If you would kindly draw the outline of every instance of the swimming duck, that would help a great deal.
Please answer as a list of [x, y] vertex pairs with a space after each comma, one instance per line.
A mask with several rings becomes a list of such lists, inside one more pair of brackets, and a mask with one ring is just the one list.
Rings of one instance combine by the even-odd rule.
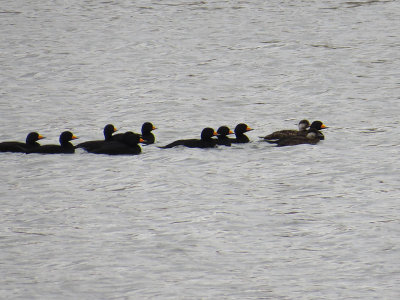
[[[317, 130], [317, 136], [320, 140], [324, 140], [324, 135], [319, 131], [322, 129], [329, 128], [326, 126], [320, 121], [313, 121], [311, 125], [310, 124], [310, 129], [314, 129]], [[307, 135], [308, 132], [306, 130], [306, 133], [301, 133], [302, 136]]]
[[143, 143], [144, 141], [139, 134], [128, 131], [123, 134], [123, 141], [111, 141], [107, 143], [102, 144], [101, 147], [96, 148], [89, 151], [88, 152], [96, 154], [120, 155], [135, 155], [140, 154], [142, 150], [138, 143]]
[[[141, 136], [144, 140], [143, 144], [151, 144], [155, 142], [155, 137], [153, 133], [150, 131], [157, 129], [153, 124], [149, 122], [144, 122], [141, 129]], [[124, 138], [124, 133], [118, 133], [120, 134], [115, 134], [112, 139], [115, 141], [123, 142]], [[133, 131], [129, 131], [127, 132], [131, 132]]]
[[262, 138], [266, 141], [270, 142], [277, 141], [277, 140], [289, 137], [298, 135], [303, 133], [306, 135], [308, 130], [306, 129], [310, 127], [310, 123], [308, 120], [304, 119], [305, 120], [301, 120], [298, 124], [298, 130], [282, 130], [276, 131]]
[[315, 128], [310, 128], [305, 136], [301, 135], [297, 135], [284, 138], [277, 141], [276, 143], [278, 147], [286, 146], [290, 146], [302, 144], [310, 144], [314, 145], [320, 142], [319, 133]]
[[149, 122], [145, 122], [142, 126], [141, 130], [143, 139], [145, 144], [153, 144], [155, 141], [155, 137], [153, 133], [150, 131], [157, 129], [153, 124]]
[[218, 128], [217, 133], [218, 134], [217, 139], [217, 144], [220, 145], [231, 146], [232, 143], [231, 140], [227, 135], [232, 134], [234, 133], [226, 126], [222, 126]]
[[32, 149], [28, 149], [25, 153], [34, 153], [49, 154], [68, 153], [70, 154], [75, 152], [75, 148], [70, 142], [70, 141], [78, 138], [69, 131], [65, 131], [63, 132], [62, 132], [59, 138], [60, 145], [51, 144], [47, 145], [43, 145], [39, 147], [36, 147]]
[[0, 152], [14, 152], [25, 153], [27, 150], [32, 149], [36, 147], [40, 147], [40, 144], [36, 141], [43, 139], [44, 137], [36, 132], [31, 132], [27, 135], [26, 140], [26, 142], [8, 141], [0, 143]]
[[201, 139], [194, 139], [178, 140], [159, 148], [165, 149], [174, 147], [179, 146], [183, 146], [191, 148], [211, 148], [216, 146], [217, 144], [217, 140], [212, 138], [212, 137], [217, 135], [213, 128], [211, 128], [207, 127], [202, 130], [201, 135]]
[[249, 142], [249, 138], [243, 133], [253, 130], [253, 129], [248, 126], [248, 125], [244, 123], [240, 123], [235, 127], [234, 132], [237, 138], [231, 139], [231, 143], [247, 143]]
[[100, 147], [104, 144], [110, 142], [113, 138], [113, 133], [117, 131], [113, 124], [108, 124], [104, 127], [103, 132], [104, 136], [104, 140], [96, 140], [83, 142], [76, 145], [76, 148], [82, 148], [86, 150], [86, 151], [90, 151]]

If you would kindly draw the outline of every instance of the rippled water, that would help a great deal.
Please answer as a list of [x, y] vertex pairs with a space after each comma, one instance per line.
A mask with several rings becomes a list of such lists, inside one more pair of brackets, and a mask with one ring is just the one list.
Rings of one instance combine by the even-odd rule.
[[[396, 1], [111, 1], [19, 1], [0, 4], [0, 86], [1, 140], [24, 140], [28, 131], [37, 130], [48, 138], [41, 143], [57, 143], [59, 132], [70, 129], [83, 141], [101, 137], [104, 125], [111, 122], [122, 131], [139, 129], [144, 120], [157, 125], [157, 145], [144, 146], [142, 155], [133, 157], [96, 156], [79, 151], [74, 155], [33, 155], [1, 153], [0, 158], [1, 177], [0, 228], [0, 298], [17, 299], [396, 299], [400, 296], [399, 205], [400, 189], [398, 183], [400, 56], [400, 2]], [[232, 128], [241, 121], [256, 129], [249, 133], [252, 143], [207, 150], [179, 148], [164, 150], [156, 148], [176, 139], [197, 137], [203, 127], [227, 124]], [[258, 137], [282, 128], [292, 128], [302, 118], [324, 120], [326, 140], [317, 145], [277, 148], [258, 141]]]

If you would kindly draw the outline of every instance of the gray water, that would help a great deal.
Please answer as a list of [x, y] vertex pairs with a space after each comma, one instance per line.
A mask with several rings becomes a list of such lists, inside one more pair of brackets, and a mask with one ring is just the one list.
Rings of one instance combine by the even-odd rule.
[[[144, 146], [142, 155], [115, 157], [89, 154], [79, 150], [73, 155], [48, 155], [0, 153], [0, 299], [398, 299], [400, 292], [399, 168], [400, 1], [190, 1], [180, 0], [158, 1], [0, 1], [0, 140], [23, 140], [29, 131], [35, 130], [47, 137], [41, 144], [57, 143], [61, 131], [70, 130], [82, 141], [101, 138], [104, 125], [112, 122], [120, 131], [139, 130], [142, 122], [151, 121], [156, 127], [156, 145]], [[179, 148], [164, 150], [156, 148], [178, 139], [198, 137], [203, 127], [234, 126], [243, 121], [256, 130], [248, 133], [252, 143], [208, 150]], [[292, 128], [303, 118], [323, 121], [329, 128], [324, 131], [325, 140], [319, 144], [277, 148], [259, 141], [258, 137], [279, 129]]]

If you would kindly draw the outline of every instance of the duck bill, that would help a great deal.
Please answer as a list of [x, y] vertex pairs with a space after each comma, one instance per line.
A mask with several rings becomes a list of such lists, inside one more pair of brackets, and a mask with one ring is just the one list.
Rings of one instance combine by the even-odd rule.
[[246, 131], [249, 131], [254, 130], [252, 128], [248, 127], [247, 126]]
[[218, 133], [214, 131], [213, 136], [218, 136]]
[[38, 140], [44, 139], [45, 137], [41, 135], [39, 135], [38, 138]]
[[322, 124], [321, 126], [321, 130], [322, 129], [328, 128], [326, 125]]
[[141, 139], [140, 137], [139, 142], [142, 143], [146, 142], [142, 137]]
[[158, 128], [154, 126], [153, 125], [152, 130], [156, 130]]
[[72, 137], [72, 140], [78, 139], [78, 136], [77, 138], [74, 134]]
[[233, 134], [235, 133], [231, 130], [230, 129], [228, 134]]

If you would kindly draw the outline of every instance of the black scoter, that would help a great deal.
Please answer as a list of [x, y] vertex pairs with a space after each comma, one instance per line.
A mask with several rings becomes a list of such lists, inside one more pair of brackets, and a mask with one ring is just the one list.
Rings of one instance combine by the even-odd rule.
[[325, 124], [322, 123], [324, 122], [318, 121], [313, 121], [311, 125], [310, 124], [310, 128], [315, 128], [313, 129], [319, 130], [323, 129], [328, 128]]
[[183, 146], [191, 148], [211, 148], [216, 146], [217, 144], [217, 140], [212, 138], [212, 137], [217, 135], [213, 128], [204, 128], [201, 133], [201, 139], [194, 139], [178, 140], [171, 143], [165, 146], [161, 147], [159, 147], [163, 149], [170, 148], [177, 146]]
[[51, 144], [47, 145], [43, 145], [39, 147], [36, 147], [32, 149], [28, 149], [25, 153], [32, 153], [51, 154], [66, 153], [70, 153], [70, 154], [75, 152], [75, 147], [69, 142], [72, 140], [77, 139], [77, 137], [73, 135], [70, 131], [65, 131], [60, 135], [59, 139], [60, 145]]
[[253, 129], [248, 126], [248, 125], [244, 123], [240, 123], [235, 127], [234, 132], [236, 136], [236, 138], [231, 140], [232, 143], [247, 143], [249, 142], [249, 138], [243, 133], [253, 130]]
[[285, 138], [302, 134], [306, 135], [308, 130], [306, 129], [310, 127], [310, 123], [308, 120], [304, 119], [299, 122], [298, 126], [298, 130], [282, 130], [276, 131], [264, 137], [263, 137], [265, 141], [273, 142], [274, 141]]
[[[313, 121], [308, 130], [302, 131], [298, 131], [300, 132], [296, 135], [305, 136], [313, 129], [314, 132], [314, 128], [317, 132], [317, 136], [320, 140], [324, 140], [324, 136], [319, 130], [327, 128], [321, 121]], [[269, 142], [271, 142], [270, 140]]]
[[217, 144], [220, 145], [231, 146], [232, 143], [230, 138], [226, 135], [233, 134], [233, 132], [226, 126], [222, 126], [218, 128], [217, 133], [218, 134], [217, 139]]
[[305, 136], [299, 135], [289, 137], [281, 139], [276, 142], [277, 146], [281, 147], [284, 146], [290, 146], [302, 144], [310, 144], [314, 145], [320, 142], [319, 132], [315, 128], [311, 128]]
[[37, 141], [44, 138], [44, 137], [36, 132], [31, 132], [27, 135], [26, 139], [26, 143], [14, 141], [8, 141], [0, 143], [0, 152], [15, 152], [24, 153], [30, 149], [37, 148], [35, 147], [40, 147], [40, 145]]
[[89, 151], [91, 153], [99, 154], [118, 155], [136, 155], [141, 153], [141, 148], [137, 143], [143, 143], [144, 141], [139, 134], [127, 131], [129, 132], [124, 132], [122, 141], [112, 141], [105, 143], [100, 147]]
[[153, 124], [149, 122], [145, 122], [142, 126], [141, 130], [142, 134], [142, 137], [144, 141], [144, 144], [153, 144], [155, 141], [155, 137], [153, 133], [150, 131], [157, 129]]
[[100, 147], [104, 144], [110, 142], [113, 138], [113, 133], [117, 131], [113, 124], [107, 124], [104, 128], [103, 132], [104, 134], [104, 140], [96, 140], [83, 142], [76, 145], [76, 148], [82, 148], [86, 150], [86, 151], [90, 151]]

